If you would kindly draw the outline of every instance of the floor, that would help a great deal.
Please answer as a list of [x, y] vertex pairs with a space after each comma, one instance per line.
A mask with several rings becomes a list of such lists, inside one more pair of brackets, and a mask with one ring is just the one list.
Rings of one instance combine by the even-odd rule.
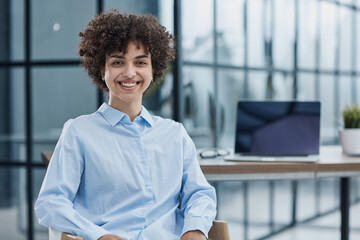
[[[322, 217], [318, 219], [305, 224], [301, 224], [293, 228], [265, 239], [272, 240], [324, 240], [322, 239], [331, 240], [340, 240], [340, 222], [339, 224], [340, 215], [338, 211], [330, 215]], [[360, 239], [360, 224], [359, 220], [360, 208], [360, 203], [351, 208], [351, 220], [350, 240], [355, 240]], [[229, 221], [230, 238], [235, 240], [244, 239], [244, 230], [241, 224], [231, 221]], [[266, 228], [256, 227], [258, 228], [253, 227], [251, 231], [266, 234], [270, 229]], [[258, 237], [262, 235], [259, 234]]]
[[[237, 240], [241, 239], [245, 240], [244, 225], [244, 184], [240, 183], [226, 183], [220, 184], [218, 192], [219, 219], [227, 221], [229, 225], [230, 238]], [[337, 180], [333, 179], [323, 180], [320, 184], [320, 198], [316, 200], [314, 192], [315, 181], [302, 181], [298, 186], [298, 208], [297, 206], [298, 222], [314, 215], [317, 203], [320, 212], [324, 212], [329, 209], [335, 209], [339, 200]], [[269, 223], [270, 216], [269, 189], [269, 183], [259, 181], [247, 186], [248, 190], [248, 206], [247, 213], [249, 225], [247, 231], [248, 239], [259, 239], [269, 234], [271, 230]], [[340, 212], [335, 210], [334, 212], [319, 218], [303, 224], [299, 224], [295, 227], [265, 239], [274, 240], [340, 240]], [[273, 211], [275, 226], [276, 230], [287, 224], [291, 221], [291, 182], [277, 182], [273, 187], [275, 194], [273, 205]], [[360, 202], [351, 207], [350, 212], [350, 240], [355, 240], [360, 239]]]
[[[313, 221], [307, 224], [303, 224], [295, 228], [277, 235], [271, 238], [267, 238], [270, 240], [305, 240], [319, 240], [323, 239], [330, 240], [336, 240], [340, 239], [340, 214], [337, 210], [337, 212]], [[360, 239], [360, 223], [359, 219], [360, 209], [360, 204], [351, 207], [351, 217], [350, 221], [351, 225], [350, 235], [350, 239], [355, 240]]]

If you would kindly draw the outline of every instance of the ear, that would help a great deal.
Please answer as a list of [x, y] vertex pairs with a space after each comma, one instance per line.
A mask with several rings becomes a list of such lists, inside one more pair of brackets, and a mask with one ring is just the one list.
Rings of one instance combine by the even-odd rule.
[[103, 67], [101, 68], [100, 69], [100, 74], [103, 81], [105, 81], [105, 68]]

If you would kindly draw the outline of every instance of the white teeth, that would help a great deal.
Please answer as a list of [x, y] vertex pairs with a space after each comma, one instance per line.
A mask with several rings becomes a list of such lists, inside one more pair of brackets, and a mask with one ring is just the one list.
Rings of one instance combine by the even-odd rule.
[[136, 82], [126, 83], [128, 82], [120, 82], [121, 85], [127, 87], [132, 87], [136, 85]]

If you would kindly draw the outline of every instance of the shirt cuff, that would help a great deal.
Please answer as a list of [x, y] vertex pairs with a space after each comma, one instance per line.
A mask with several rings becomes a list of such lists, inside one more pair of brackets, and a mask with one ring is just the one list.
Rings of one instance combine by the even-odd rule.
[[97, 240], [104, 235], [108, 234], [112, 234], [111, 233], [104, 229], [96, 225], [92, 225], [87, 228], [86, 229], [83, 233], [85, 239], [93, 240]]
[[208, 237], [208, 232], [209, 232], [212, 225], [206, 218], [198, 217], [185, 217], [184, 224], [181, 236], [187, 232], [190, 231], [195, 230], [199, 230], [204, 234], [207, 239]]

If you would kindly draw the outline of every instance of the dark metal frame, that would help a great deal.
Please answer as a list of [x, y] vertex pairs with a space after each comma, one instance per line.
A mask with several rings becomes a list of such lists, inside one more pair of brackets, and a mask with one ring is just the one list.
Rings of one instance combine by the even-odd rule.
[[176, 59], [174, 63], [174, 86], [173, 90], [174, 102], [174, 114], [173, 118], [175, 121], [182, 122], [184, 118], [184, 109], [182, 85], [182, 66], [183, 62], [182, 55], [182, 32], [181, 27], [182, 29], [181, 18], [181, 0], [174, 0], [174, 34], [177, 38], [176, 40], [177, 50], [176, 55], [177, 53]]

